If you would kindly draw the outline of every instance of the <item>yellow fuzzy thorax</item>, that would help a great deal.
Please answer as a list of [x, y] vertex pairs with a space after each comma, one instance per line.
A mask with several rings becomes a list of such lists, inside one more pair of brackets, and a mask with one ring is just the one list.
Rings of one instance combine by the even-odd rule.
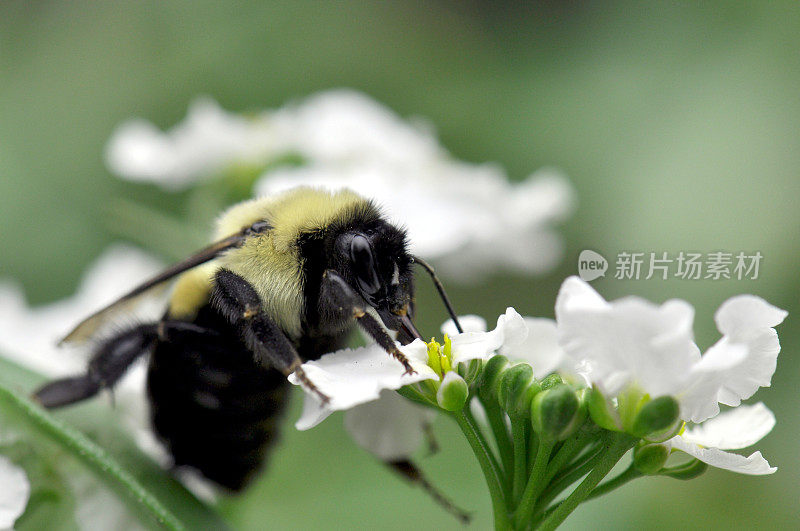
[[302, 233], [326, 227], [361, 209], [371, 209], [370, 202], [348, 189], [332, 192], [306, 187], [298, 187], [277, 195], [253, 199], [233, 206], [223, 213], [217, 222], [214, 241], [230, 236], [260, 220], [268, 221], [272, 228], [261, 235], [250, 237], [243, 246], [229, 251], [213, 261], [185, 273], [179, 277], [172, 294], [169, 313], [173, 318], [190, 319], [208, 300], [216, 271], [223, 267], [237, 273], [252, 284], [261, 297], [265, 312], [289, 335], [296, 337], [301, 334], [301, 318], [304, 310], [302, 264], [296, 242]]
[[291, 246], [300, 233], [326, 226], [341, 217], [343, 213], [353, 208], [368, 203], [365, 199], [349, 189], [343, 189], [335, 192], [308, 187], [297, 187], [277, 195], [257, 198], [234, 205], [222, 214], [217, 222], [214, 240], [218, 240], [232, 235], [255, 222], [261, 220], [268, 220], [273, 228], [270, 233], [276, 246], [285, 251]]

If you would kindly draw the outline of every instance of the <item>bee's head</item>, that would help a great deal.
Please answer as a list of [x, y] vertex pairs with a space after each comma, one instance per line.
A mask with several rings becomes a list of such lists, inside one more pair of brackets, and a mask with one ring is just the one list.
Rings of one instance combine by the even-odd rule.
[[407, 250], [405, 232], [388, 223], [380, 220], [363, 227], [345, 232], [337, 238], [337, 253], [341, 264], [339, 272], [367, 303], [376, 310], [385, 325], [392, 330], [398, 330], [402, 324], [403, 318], [411, 312], [413, 293], [412, 259]]

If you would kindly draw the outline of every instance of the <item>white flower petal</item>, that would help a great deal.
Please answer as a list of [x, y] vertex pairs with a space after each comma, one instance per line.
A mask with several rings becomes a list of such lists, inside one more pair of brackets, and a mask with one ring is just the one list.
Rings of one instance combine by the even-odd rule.
[[509, 307], [504, 314], [498, 317], [497, 326], [489, 332], [467, 332], [451, 337], [453, 364], [474, 359], [487, 359], [493, 356], [496, 351], [504, 346], [520, 345], [527, 336], [527, 327], [523, 319], [514, 309]]
[[345, 412], [344, 423], [346, 429], [357, 444], [384, 461], [392, 461], [407, 458], [418, 448], [423, 438], [424, 426], [432, 421], [436, 414], [433, 410], [418, 405], [392, 391], [383, 391], [377, 400], [359, 405]]
[[764, 475], [773, 473], [778, 469], [769, 465], [769, 464], [758, 451], [747, 457], [736, 454], [726, 452], [717, 448], [702, 448], [696, 444], [685, 441], [679, 435], [669, 441], [673, 448], [684, 452], [714, 467], [749, 475]]
[[[717, 397], [727, 377], [728, 372], [745, 361], [747, 353], [746, 349], [740, 345], [729, 345], [724, 347], [720, 346], [709, 349], [701, 359], [691, 367], [682, 391], [674, 394], [679, 400], [681, 408], [681, 418], [686, 421], [699, 423], [717, 415], [720, 411]], [[693, 346], [699, 354], [699, 349], [694, 344]]]
[[571, 277], [563, 283], [556, 305], [556, 316], [558, 321], [559, 341], [572, 366], [580, 365], [591, 370], [590, 379], [611, 394], [615, 394], [628, 384], [636, 384], [654, 397], [679, 392], [692, 366], [700, 357], [693, 345], [692, 336], [693, 307], [683, 301], [673, 300], [659, 306], [640, 298], [629, 297], [610, 303], [605, 301], [585, 282], [576, 277]]
[[684, 441], [707, 447], [712, 447], [727, 450], [746, 448], [758, 442], [772, 430], [775, 425], [775, 416], [762, 402], [752, 405], [743, 405], [725, 412], [698, 425], [687, 429], [681, 436]]
[[726, 336], [730, 336], [731, 340], [736, 342], [746, 340], [749, 332], [778, 326], [789, 313], [768, 303], [761, 298], [753, 295], [739, 295], [726, 300], [715, 313], [715, 321], [720, 332]]
[[770, 387], [772, 376], [777, 368], [777, 358], [780, 351], [780, 346], [777, 333], [772, 327], [751, 331], [746, 342], [740, 343], [734, 343], [731, 337], [725, 336], [712, 348], [723, 348], [729, 345], [740, 345], [746, 347], [747, 351], [746, 359], [740, 364], [727, 372], [723, 387], [720, 390], [718, 400], [726, 405], [737, 406], [742, 400], [750, 397], [761, 387]]
[[745, 361], [727, 372], [724, 383], [719, 392], [718, 401], [726, 405], [737, 406], [742, 400], [750, 397], [761, 387], [769, 386], [777, 365], [777, 357], [780, 351], [780, 345], [777, 333], [773, 327], [781, 323], [788, 313], [769, 304], [761, 298], [751, 295], [741, 295], [727, 300], [716, 312], [715, 319], [719, 330], [725, 335], [713, 348], [727, 348], [728, 345], [737, 344], [747, 346], [747, 355]]
[[[463, 332], [486, 332], [487, 328], [486, 320], [479, 316], [475, 315], [466, 315], [457, 317], [462, 328]], [[441, 327], [441, 333], [452, 337], [459, 333], [452, 319], [448, 319]]]
[[553, 319], [525, 317], [524, 321], [528, 330], [527, 337], [523, 343], [511, 346], [504, 345], [498, 352], [512, 359], [524, 361], [532, 366], [534, 370], [534, 376], [539, 379], [544, 377], [561, 367], [564, 361], [564, 353], [558, 342], [557, 324]]
[[603, 297], [586, 282], [576, 276], [570, 276], [563, 282], [558, 294], [555, 307], [556, 317], [557, 321], [560, 321], [565, 312], [576, 310], [600, 310], [608, 307], [608, 304]]
[[23, 514], [27, 505], [30, 494], [30, 483], [24, 470], [14, 464], [6, 457], [0, 455], [0, 529], [13, 529], [15, 521]]
[[[324, 394], [330, 398], [330, 402], [324, 406], [317, 396], [305, 389], [303, 413], [296, 424], [297, 429], [302, 430], [310, 429], [318, 424], [334, 411], [348, 409], [354, 406], [377, 399], [383, 389], [397, 389], [405, 385], [428, 379], [437, 379], [435, 372], [423, 362], [409, 355], [409, 362], [417, 372], [412, 375], [404, 374], [403, 366], [377, 345], [354, 349], [346, 349], [322, 356], [319, 360], [307, 362], [302, 366], [308, 378]], [[300, 385], [295, 375], [291, 375], [288, 380], [295, 385]]]

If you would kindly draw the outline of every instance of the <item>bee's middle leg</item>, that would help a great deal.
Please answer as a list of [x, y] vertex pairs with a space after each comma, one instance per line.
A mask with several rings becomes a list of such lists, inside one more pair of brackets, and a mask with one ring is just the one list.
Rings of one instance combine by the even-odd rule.
[[330, 400], [307, 377], [301, 366], [302, 362], [294, 346], [279, 327], [263, 312], [262, 302], [254, 287], [241, 276], [226, 269], [221, 269], [216, 273], [214, 290], [212, 296], [212, 303], [232, 324], [240, 329], [243, 340], [252, 353], [256, 362], [263, 366], [276, 369], [287, 376], [294, 374], [304, 386], [312, 391], [325, 403]]

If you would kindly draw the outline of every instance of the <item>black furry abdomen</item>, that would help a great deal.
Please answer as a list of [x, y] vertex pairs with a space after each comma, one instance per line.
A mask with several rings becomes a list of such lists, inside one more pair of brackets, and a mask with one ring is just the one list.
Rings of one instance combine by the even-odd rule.
[[148, 390], [153, 428], [172, 454], [175, 466], [190, 466], [196, 468], [207, 478], [232, 490], [241, 490], [264, 463], [268, 448], [277, 440], [281, 417], [287, 403], [289, 387], [286, 377], [277, 371], [258, 366], [240, 338], [239, 332], [207, 305], [199, 313], [194, 323], [215, 333], [182, 332], [171, 336], [168, 342], [158, 342], [151, 356], [148, 374]]

